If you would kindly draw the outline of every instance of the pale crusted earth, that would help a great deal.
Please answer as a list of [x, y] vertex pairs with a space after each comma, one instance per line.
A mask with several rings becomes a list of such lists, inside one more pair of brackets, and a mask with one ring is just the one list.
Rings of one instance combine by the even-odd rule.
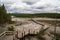
[[[14, 25], [13, 25], [16, 31], [18, 31], [18, 37], [22, 37], [22, 33], [26, 32], [25, 33], [24, 35], [28, 34], [30, 29], [30, 33], [35, 33], [36, 35], [37, 31], [38, 33], [42, 26], [44, 29], [48, 27], [50, 28], [48, 29], [46, 35], [44, 36], [46, 39], [47, 40], [47, 39], [52, 40], [52, 38], [47, 35], [49, 32], [54, 32], [54, 27], [56, 27], [52, 25], [44, 22], [39, 22], [37, 21], [39, 23], [45, 25], [43, 26], [38, 24], [30, 20], [32, 19], [36, 21], [36, 20], [56, 20], [56, 19], [48, 18], [12, 18], [12, 21], [16, 21], [17, 23]], [[58, 33], [60, 33], [59, 29], [60, 31], [60, 27], [57, 27], [57, 29], [56, 33], [60, 34]], [[8, 39], [13, 39], [12, 36], [8, 36]], [[32, 40], [36, 40], [34, 39], [38, 40], [36, 38], [32, 38]], [[59, 22], [60, 20], [60, 19], [57, 19]], [[4, 38], [3, 40], [5, 40]], [[28, 40], [28, 39], [27, 38], [27, 40]]]

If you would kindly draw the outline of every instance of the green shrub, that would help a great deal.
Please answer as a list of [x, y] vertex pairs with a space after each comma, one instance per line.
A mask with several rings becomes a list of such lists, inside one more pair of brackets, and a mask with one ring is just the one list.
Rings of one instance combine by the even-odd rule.
[[37, 36], [38, 39], [41, 40], [45, 40], [45, 38], [43, 37], [45, 33], [45, 32], [49, 27], [45, 29], [42, 27], [39, 32]]
[[14, 31], [14, 27], [12, 26], [10, 27], [8, 27], [8, 31]]

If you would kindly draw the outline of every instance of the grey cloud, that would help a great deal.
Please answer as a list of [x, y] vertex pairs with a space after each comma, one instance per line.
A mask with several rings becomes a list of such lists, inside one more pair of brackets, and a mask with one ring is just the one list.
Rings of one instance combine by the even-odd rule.
[[24, 1], [24, 3], [27, 3], [29, 5], [35, 4], [32, 2]]
[[28, 5], [32, 5], [37, 2], [41, 0], [24, 0], [22, 1], [28, 4]]
[[38, 7], [35, 9], [45, 9], [47, 7]]
[[[58, 0], [11, 0], [7, 1], [9, 0], [3, 1], [5, 0], [0, 0], [0, 4], [4, 4], [3, 3], [5, 4], [6, 8], [8, 11], [8, 12], [21, 13], [36, 13], [49, 12], [57, 12], [55, 11], [60, 12], [60, 1]], [[57, 3], [56, 4], [56, 2], [57, 2]]]

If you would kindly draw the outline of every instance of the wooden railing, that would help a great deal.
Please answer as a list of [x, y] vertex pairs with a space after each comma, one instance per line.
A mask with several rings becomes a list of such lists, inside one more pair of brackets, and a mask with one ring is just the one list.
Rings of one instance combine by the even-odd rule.
[[16, 32], [10, 31], [6, 31], [0, 34], [0, 39], [7, 35], [12, 35]]
[[44, 26], [44, 24], [39, 23], [36, 21], [32, 19], [30, 20], [37, 24]]
[[6, 35], [5, 32], [6, 34], [6, 31], [0, 34], [0, 38]]

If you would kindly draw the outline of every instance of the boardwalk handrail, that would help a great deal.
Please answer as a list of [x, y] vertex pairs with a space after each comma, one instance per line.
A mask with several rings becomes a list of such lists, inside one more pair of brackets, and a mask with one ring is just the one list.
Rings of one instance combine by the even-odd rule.
[[31, 18], [31, 20], [37, 24], [44, 26], [44, 25], [39, 23]]
[[4, 31], [4, 32], [0, 34], [0, 38], [1, 38], [8, 34], [9, 36], [9, 34], [13, 34], [15, 32], [11, 31]]
[[5, 30], [4, 32], [0, 34], [0, 38], [6, 35], [5, 33], [7, 32]]

